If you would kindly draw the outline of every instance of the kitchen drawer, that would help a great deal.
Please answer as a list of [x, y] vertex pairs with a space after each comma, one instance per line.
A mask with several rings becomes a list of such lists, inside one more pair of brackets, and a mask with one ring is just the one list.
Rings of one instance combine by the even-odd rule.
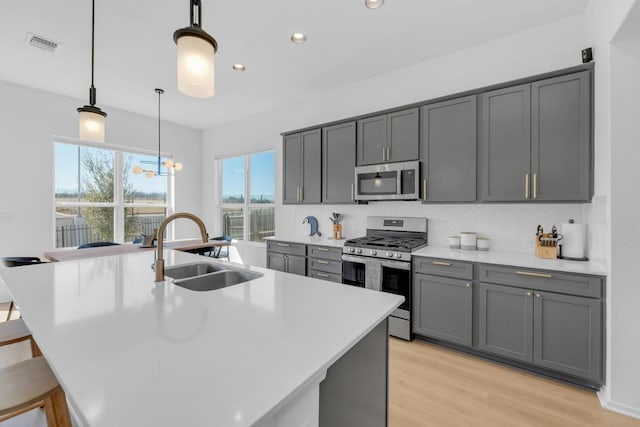
[[492, 283], [566, 294], [596, 298], [601, 298], [603, 295], [603, 278], [596, 276], [591, 276], [576, 274], [516, 267], [507, 267], [488, 265], [480, 265], [479, 269], [481, 282]]
[[473, 280], [473, 263], [455, 261], [447, 259], [414, 257], [414, 272], [417, 273], [427, 274], [469, 280]]
[[342, 275], [340, 274], [329, 273], [320, 271], [312, 270], [308, 270], [308, 277], [310, 277], [323, 280], [330, 281], [338, 283], [342, 283]]
[[306, 244], [295, 243], [280, 241], [267, 241], [267, 249], [269, 252], [273, 252], [291, 255], [306, 256]]
[[342, 252], [343, 248], [339, 247], [329, 247], [312, 245], [308, 245], [308, 256], [310, 257], [323, 259], [328, 260], [341, 261], [342, 257]]
[[342, 261], [334, 261], [319, 259], [311, 258], [307, 258], [307, 269], [342, 275]]

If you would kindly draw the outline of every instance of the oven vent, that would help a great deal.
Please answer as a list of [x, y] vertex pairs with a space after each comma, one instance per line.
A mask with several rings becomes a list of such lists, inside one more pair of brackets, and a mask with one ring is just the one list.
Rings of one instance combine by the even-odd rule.
[[26, 41], [28, 45], [38, 48], [42, 49], [49, 52], [54, 53], [58, 51], [61, 45], [59, 43], [31, 33], [28, 33]]

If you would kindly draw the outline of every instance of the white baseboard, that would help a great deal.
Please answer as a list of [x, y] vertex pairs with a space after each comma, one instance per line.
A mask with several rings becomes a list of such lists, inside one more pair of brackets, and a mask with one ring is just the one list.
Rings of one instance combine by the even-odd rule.
[[623, 404], [612, 401], [606, 401], [602, 395], [598, 392], [598, 397], [602, 406], [607, 409], [616, 412], [635, 418], [640, 419], [640, 408], [633, 407]]

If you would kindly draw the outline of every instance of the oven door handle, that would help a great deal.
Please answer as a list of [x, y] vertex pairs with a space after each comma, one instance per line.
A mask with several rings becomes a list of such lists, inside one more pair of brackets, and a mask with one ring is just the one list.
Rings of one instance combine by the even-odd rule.
[[411, 263], [409, 262], [387, 261], [381, 261], [381, 266], [384, 267], [400, 270], [404, 270], [408, 271], [411, 270]]
[[358, 257], [357, 256], [343, 255], [342, 257], [342, 261], [352, 262], [360, 264], [366, 264], [367, 262], [366, 258]]

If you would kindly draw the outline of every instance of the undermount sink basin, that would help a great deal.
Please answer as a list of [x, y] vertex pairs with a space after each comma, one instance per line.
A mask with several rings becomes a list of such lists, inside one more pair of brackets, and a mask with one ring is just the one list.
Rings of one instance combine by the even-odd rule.
[[226, 266], [207, 263], [195, 263], [168, 267], [165, 270], [165, 275], [173, 279], [174, 284], [193, 291], [209, 291], [223, 288], [256, 279], [263, 276], [263, 274], [246, 270], [233, 269]]
[[222, 270], [226, 270], [225, 266], [208, 263], [194, 263], [190, 264], [179, 265], [165, 268], [165, 275], [175, 280], [204, 275]]

